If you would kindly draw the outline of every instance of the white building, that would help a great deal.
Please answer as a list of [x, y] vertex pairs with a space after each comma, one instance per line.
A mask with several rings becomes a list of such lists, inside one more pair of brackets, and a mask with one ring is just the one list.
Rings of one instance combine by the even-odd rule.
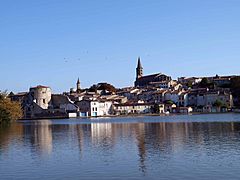
[[112, 101], [107, 101], [95, 99], [90, 99], [88, 100], [84, 100], [77, 102], [76, 103], [79, 108], [79, 114], [81, 117], [85, 117], [89, 116], [93, 117], [102, 116], [106, 116], [111, 115], [112, 109]]
[[192, 85], [200, 83], [202, 80], [202, 78], [198, 77], [180, 77], [179, 79], [178, 77], [178, 82], [184, 84], [192, 84]]
[[188, 92], [181, 92], [179, 95], [178, 107], [179, 106], [183, 106], [184, 107], [188, 106]]
[[127, 103], [123, 104], [115, 104], [114, 106], [114, 110], [116, 114], [142, 114], [151, 113], [153, 105], [154, 104], [148, 103]]
[[169, 91], [165, 92], [164, 97], [164, 101], [169, 101], [169, 100], [174, 102], [175, 104], [179, 104], [179, 97], [181, 93], [182, 92], [176, 91], [167, 90]]

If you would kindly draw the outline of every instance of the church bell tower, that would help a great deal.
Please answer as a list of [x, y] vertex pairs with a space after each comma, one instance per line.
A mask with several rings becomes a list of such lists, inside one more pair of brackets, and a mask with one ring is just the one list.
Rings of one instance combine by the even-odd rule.
[[80, 86], [80, 82], [79, 77], [76, 84], [77, 86], [77, 92], [80, 92], [81, 90]]
[[142, 68], [140, 57], [138, 57], [138, 62], [136, 70], [136, 79], [138, 79], [143, 76], [143, 66]]

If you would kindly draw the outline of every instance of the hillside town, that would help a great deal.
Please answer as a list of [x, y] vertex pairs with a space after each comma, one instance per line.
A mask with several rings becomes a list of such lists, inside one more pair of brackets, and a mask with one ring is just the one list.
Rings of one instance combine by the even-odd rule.
[[14, 94], [12, 91], [9, 96], [12, 101], [17, 101], [21, 103], [25, 120], [26, 119], [51, 118], [87, 117], [115, 116], [126, 115], [152, 114], [159, 115], [178, 113], [211, 113], [237, 111], [240, 103], [239, 101], [240, 87], [239, 88], [240, 76], [222, 76], [216, 75], [212, 77], [181, 77], [174, 81], [171, 76], [159, 73], [148, 75], [143, 75], [143, 67], [139, 56], [137, 61], [136, 74], [136, 79], [133, 87], [116, 88], [112, 85], [107, 83], [99, 83], [86, 89], [81, 88], [80, 80], [78, 79], [76, 83], [76, 88], [70, 88], [69, 92], [65, 92], [61, 94], [53, 94], [51, 87], [40, 85], [30, 88], [28, 92], [22, 92]]

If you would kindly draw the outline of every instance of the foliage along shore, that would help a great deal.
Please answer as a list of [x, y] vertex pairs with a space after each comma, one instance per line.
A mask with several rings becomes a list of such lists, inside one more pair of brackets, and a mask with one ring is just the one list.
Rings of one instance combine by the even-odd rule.
[[21, 104], [18, 102], [13, 102], [7, 97], [7, 93], [5, 92], [1, 92], [0, 90], [0, 125], [4, 124], [5, 123], [11, 123], [9, 122], [17, 120], [21, 118], [22, 118], [23, 113], [22, 112]]

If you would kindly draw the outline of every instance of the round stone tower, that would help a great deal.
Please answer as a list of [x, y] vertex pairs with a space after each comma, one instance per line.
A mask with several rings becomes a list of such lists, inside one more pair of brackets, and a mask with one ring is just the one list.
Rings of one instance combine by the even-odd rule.
[[32, 87], [30, 88], [30, 92], [32, 96], [34, 102], [43, 109], [48, 109], [50, 101], [51, 101], [51, 88], [46, 86], [44, 86], [38, 85], [40, 86]]

